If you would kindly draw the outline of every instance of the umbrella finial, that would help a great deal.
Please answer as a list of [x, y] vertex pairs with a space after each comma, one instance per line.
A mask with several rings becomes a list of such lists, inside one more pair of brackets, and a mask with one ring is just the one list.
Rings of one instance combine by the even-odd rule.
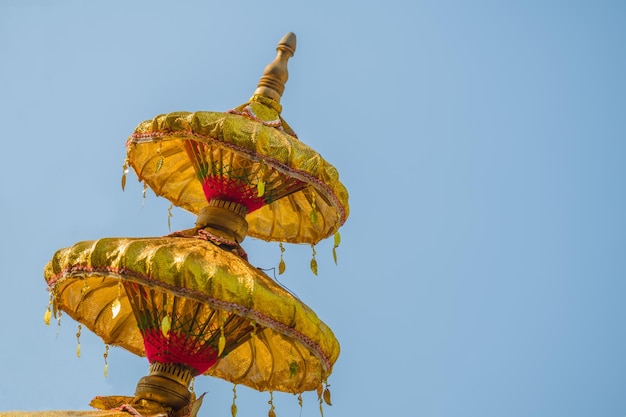
[[288, 78], [287, 62], [290, 57], [294, 55], [296, 47], [296, 35], [290, 31], [281, 39], [277, 47], [277, 57], [265, 68], [264, 73], [260, 80], [253, 95], [259, 95], [267, 97], [279, 102]]

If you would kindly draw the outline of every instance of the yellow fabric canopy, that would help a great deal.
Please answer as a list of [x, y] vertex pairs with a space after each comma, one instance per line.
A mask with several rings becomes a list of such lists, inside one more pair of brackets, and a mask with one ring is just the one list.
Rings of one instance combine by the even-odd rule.
[[255, 193], [250, 199], [260, 196], [266, 199], [267, 203], [247, 214], [248, 234], [262, 240], [314, 244], [334, 234], [349, 216], [348, 192], [340, 181], [336, 168], [322, 158], [319, 154], [296, 138], [291, 129], [280, 116], [280, 104], [266, 97], [253, 96], [249, 102], [227, 113], [213, 112], [178, 112], [161, 115], [139, 124], [127, 142], [127, 162], [135, 171], [140, 180], [145, 182], [157, 195], [165, 197], [174, 204], [196, 214], [208, 203], [202, 180], [209, 171], [222, 177], [221, 182], [235, 181], [242, 187], [247, 187]]
[[[138, 355], [145, 356], [143, 340], [126, 293], [120, 290], [121, 283], [133, 282], [145, 288], [198, 301], [213, 311], [224, 312], [248, 319], [256, 329], [253, 335], [221, 359], [204, 374], [220, 377], [237, 384], [243, 384], [261, 391], [269, 390], [296, 393], [315, 389], [328, 377], [339, 354], [339, 345], [331, 330], [321, 321], [311, 309], [265, 274], [239, 257], [204, 240], [193, 238], [166, 237], [162, 238], [109, 238], [80, 242], [71, 247], [59, 250], [45, 268], [44, 274], [52, 295], [55, 311], [62, 310], [100, 336], [105, 343], [120, 346]], [[117, 304], [119, 313], [115, 314], [112, 307]]]

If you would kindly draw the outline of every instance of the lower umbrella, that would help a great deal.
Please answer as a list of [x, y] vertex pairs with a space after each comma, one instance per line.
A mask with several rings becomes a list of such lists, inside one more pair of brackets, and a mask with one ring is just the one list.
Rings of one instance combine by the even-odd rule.
[[192, 401], [188, 387], [192, 378], [202, 374], [214, 376], [261, 391], [278, 391], [297, 393], [317, 389], [327, 379], [339, 354], [339, 345], [332, 332], [311, 309], [261, 271], [236, 254], [198, 237], [164, 237], [160, 238], [108, 238], [78, 243], [71, 247], [59, 250], [45, 268], [45, 277], [49, 286], [55, 312], [61, 310], [101, 337], [106, 344], [119, 346], [135, 354], [147, 357], [150, 363], [150, 374], [139, 381], [132, 404], [148, 405], [176, 410], [188, 409]]

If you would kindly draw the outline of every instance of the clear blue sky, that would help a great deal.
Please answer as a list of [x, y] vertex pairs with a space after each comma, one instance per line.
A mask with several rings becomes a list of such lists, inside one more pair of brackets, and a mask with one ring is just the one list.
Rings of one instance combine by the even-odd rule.
[[[131, 176], [125, 193], [120, 186], [125, 140], [139, 122], [170, 111], [227, 110], [248, 100], [280, 37], [290, 30], [298, 35], [298, 50], [290, 62], [290, 78], [282, 101], [284, 117], [302, 139], [337, 167], [350, 195], [351, 215], [342, 231], [338, 266], [333, 265], [330, 241], [318, 245], [319, 277], [309, 272], [310, 247], [287, 245], [287, 271], [280, 280], [302, 298], [335, 332], [343, 349], [330, 380], [334, 406], [325, 408], [325, 417], [348, 416], [626, 416], [626, 218], [626, 3], [619, 1], [364, 1], [268, 2], [3, 0], [0, 5], [0, 122], [2, 126], [0, 184], [2, 231], [0, 310], [2, 329], [0, 348], [0, 410], [86, 409], [95, 395], [132, 395], [137, 380], [148, 372], [147, 361], [117, 348], [110, 353], [109, 378], [103, 378], [103, 342], [84, 330], [81, 359], [75, 358], [76, 324], [66, 317], [59, 334], [41, 321], [48, 301], [42, 269], [56, 249], [84, 240], [113, 236], [155, 236], [167, 234], [167, 203], [150, 193], [142, 208], [141, 186]], [[200, 415], [230, 415], [231, 386], [223, 381], [206, 377], [196, 380], [196, 392], [208, 392]], [[244, 242], [254, 265], [268, 268], [278, 265], [279, 246], [249, 239]], [[239, 417], [266, 415], [268, 395], [239, 387]], [[278, 416], [298, 415], [297, 398], [284, 394], [274, 395]], [[188, 228], [195, 219], [181, 210], [174, 211], [173, 229]], [[315, 395], [305, 395], [303, 416], [319, 416]]]

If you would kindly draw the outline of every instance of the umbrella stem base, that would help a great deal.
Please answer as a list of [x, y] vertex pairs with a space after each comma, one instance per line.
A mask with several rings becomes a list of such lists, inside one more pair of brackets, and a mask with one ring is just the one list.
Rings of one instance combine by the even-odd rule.
[[153, 401], [164, 405], [170, 407], [174, 410], [178, 410], [189, 405], [191, 401], [192, 395], [188, 388], [191, 380], [194, 375], [192, 370], [180, 364], [164, 364], [155, 362], [150, 365], [150, 371], [149, 375], [142, 377], [138, 382], [135, 393], [135, 399]]
[[197, 228], [203, 228], [208, 227], [223, 232], [229, 238], [238, 243], [243, 241], [247, 233], [248, 225], [245, 216], [247, 212], [247, 208], [245, 205], [233, 202], [220, 200], [211, 200], [208, 206], [204, 207], [199, 213], [196, 225]]

